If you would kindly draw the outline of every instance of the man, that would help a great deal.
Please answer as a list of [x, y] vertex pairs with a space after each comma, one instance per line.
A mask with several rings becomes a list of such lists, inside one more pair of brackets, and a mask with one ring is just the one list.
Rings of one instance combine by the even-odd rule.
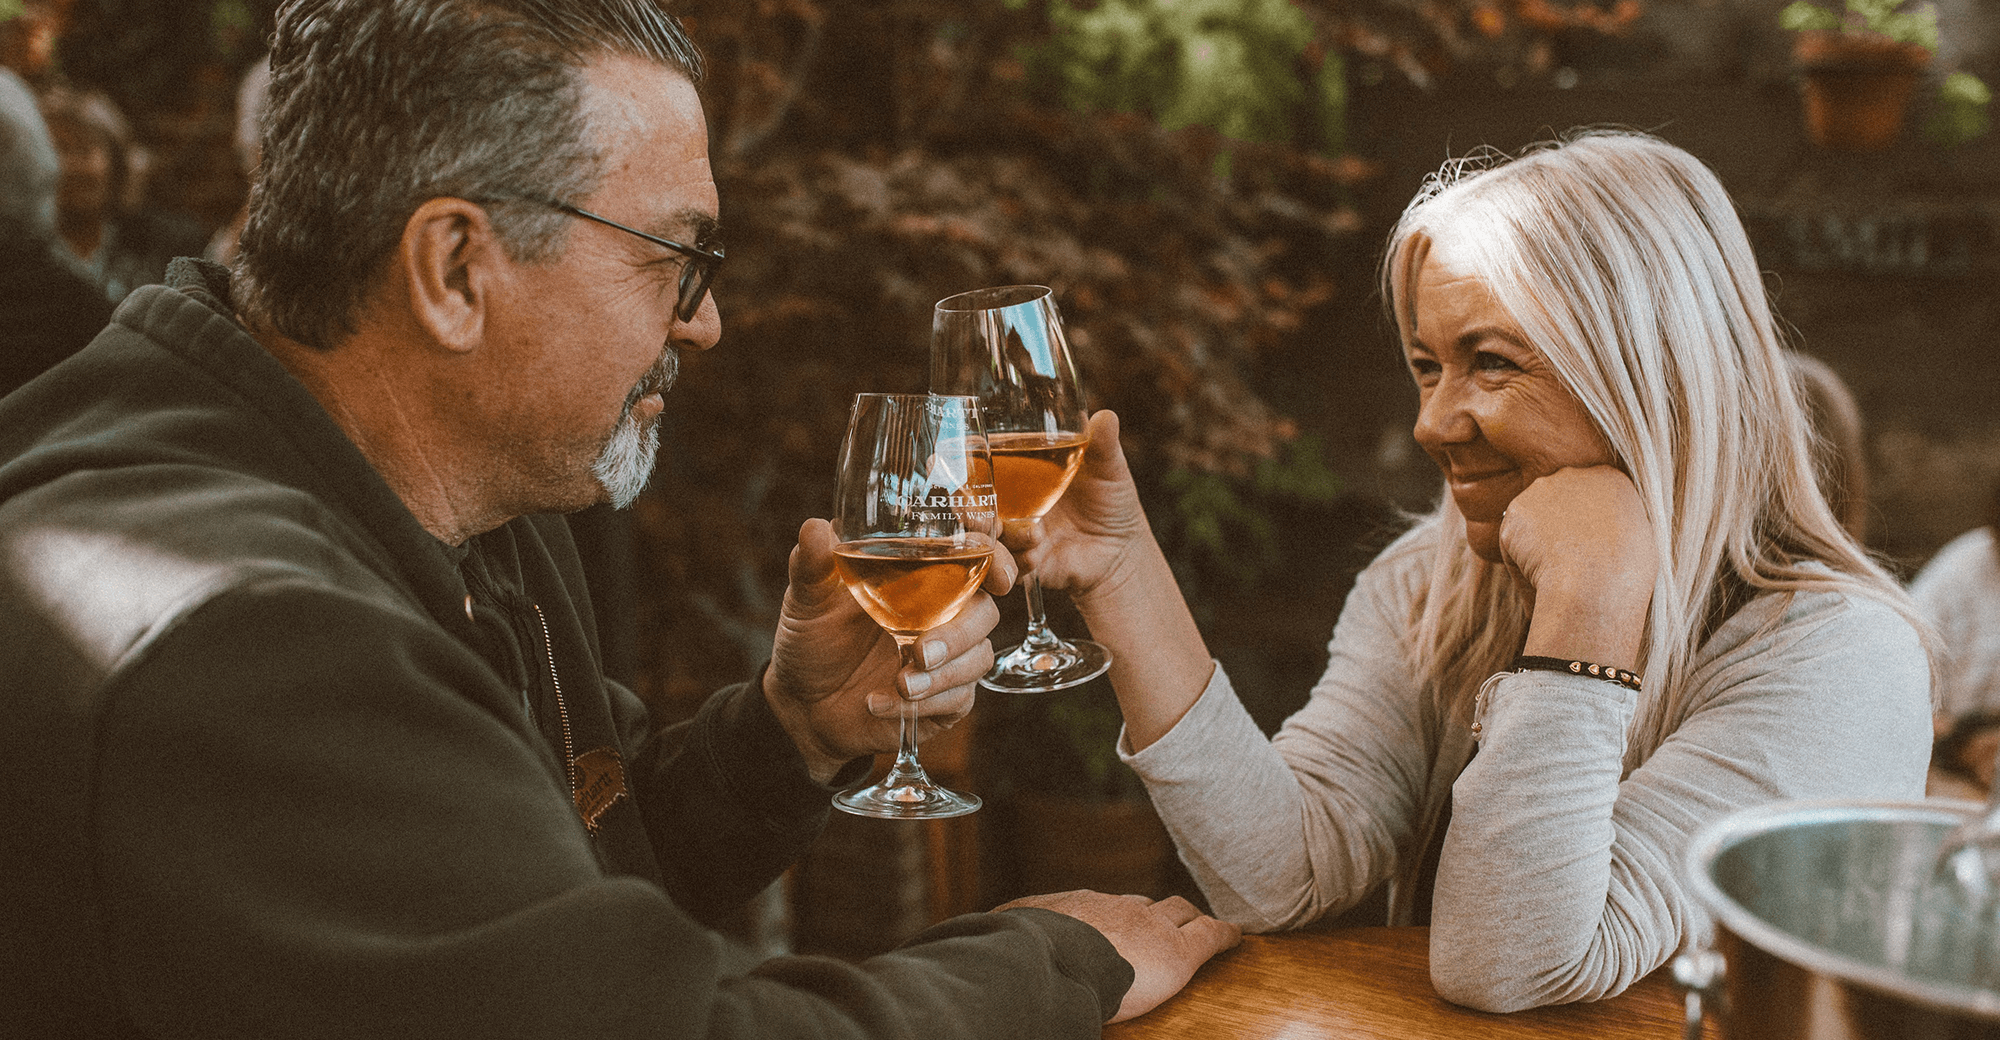
[[603, 680], [573, 551], [557, 511], [630, 500], [644, 483], [677, 352], [714, 345], [720, 319], [709, 295], [717, 212], [691, 46], [649, 0], [300, 0], [278, 17], [264, 156], [235, 272], [183, 263], [168, 286], [140, 289], [90, 347], [0, 405], [0, 724], [1, 1029], [6, 1035], [268, 1037], [1081, 1036], [1159, 1003], [1236, 933], [1181, 902], [1073, 893], [949, 921], [890, 954], [853, 965], [812, 957], [755, 962], [698, 923], [765, 887], [815, 833], [834, 787], [858, 778], [870, 753], [894, 746], [898, 688], [939, 728], [968, 710], [996, 612], [984, 597], [930, 640], [926, 671], [907, 670], [833, 577], [827, 524], [802, 529], [772, 661], [757, 681], [718, 693], [689, 725], [653, 734], [633, 696]]

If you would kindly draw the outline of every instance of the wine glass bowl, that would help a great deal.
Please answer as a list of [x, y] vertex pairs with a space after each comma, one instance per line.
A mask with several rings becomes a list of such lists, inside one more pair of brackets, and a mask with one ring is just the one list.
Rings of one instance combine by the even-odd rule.
[[993, 466], [993, 481], [1000, 505], [999, 511], [1002, 521], [1038, 521], [1053, 508], [1081, 466], [1088, 439], [1086, 434], [1066, 432], [1007, 431], [989, 434], [988, 440]]
[[[991, 563], [998, 523], [985, 435], [976, 398], [944, 395], [859, 394], [855, 399], [839, 461], [834, 516], [836, 572], [864, 611], [893, 637], [906, 664], [923, 669], [919, 645], [926, 632], [950, 620], [978, 591]], [[882, 780], [834, 796], [835, 807], [857, 815], [897, 819], [932, 819], [962, 815], [980, 808], [980, 798], [936, 786], [917, 760], [917, 713], [913, 702], [899, 698], [901, 732], [896, 760]]]
[[[1080, 383], [1052, 291], [1044, 286], [1019, 285], [979, 289], [942, 299], [934, 307], [931, 385], [933, 392], [976, 396], [987, 433], [999, 518], [1004, 524], [1037, 526], [1059, 500], [1079, 470], [1088, 444], [1087, 419]], [[1031, 571], [1022, 580], [1028, 611], [1028, 628], [1021, 644], [1002, 652], [980, 685], [1003, 692], [1049, 692], [1073, 687], [1105, 673], [1111, 662], [1111, 652], [1095, 642], [1057, 637], [1047, 626], [1040, 584]]]
[[866, 613], [897, 639], [919, 640], [923, 633], [951, 619], [980, 585], [993, 557], [990, 545], [956, 542], [947, 538], [909, 538], [887, 537], [851, 540], [835, 546], [837, 572]]

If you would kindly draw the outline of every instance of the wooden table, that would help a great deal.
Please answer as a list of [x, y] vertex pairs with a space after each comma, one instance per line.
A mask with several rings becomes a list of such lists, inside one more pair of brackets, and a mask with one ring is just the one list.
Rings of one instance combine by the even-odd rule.
[[[1615, 998], [1593, 1003], [1561, 1005], [1502, 1015], [1473, 1011], [1445, 1002], [1431, 987], [1428, 965], [1428, 929], [1378, 927], [1246, 936], [1240, 946], [1206, 963], [1184, 990], [1145, 1016], [1103, 1029], [1105, 1040], [1471, 1040], [1489, 1038], [1529, 1040], [1680, 1040], [1685, 1000], [1664, 968]], [[1718, 1035], [1712, 1025], [1704, 1035]]]

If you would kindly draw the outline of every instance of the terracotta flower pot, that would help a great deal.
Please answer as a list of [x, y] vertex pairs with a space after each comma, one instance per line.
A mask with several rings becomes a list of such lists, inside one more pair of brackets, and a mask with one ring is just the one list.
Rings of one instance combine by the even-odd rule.
[[1826, 31], [1809, 31], [1798, 34], [1794, 57], [1804, 76], [1803, 89], [1806, 125], [1813, 142], [1830, 149], [1862, 152], [1886, 150], [1899, 137], [1912, 94], [1933, 55], [1921, 46], [1895, 42], [1881, 37]]

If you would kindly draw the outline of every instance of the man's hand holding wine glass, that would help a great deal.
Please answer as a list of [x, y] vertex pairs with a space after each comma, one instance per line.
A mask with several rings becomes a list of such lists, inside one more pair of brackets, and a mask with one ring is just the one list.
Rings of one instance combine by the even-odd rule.
[[1018, 567], [1004, 548], [997, 549], [979, 594], [949, 621], [929, 632], [923, 646], [927, 670], [905, 667], [893, 638], [862, 610], [834, 570], [834, 532], [826, 520], [812, 519], [803, 524], [789, 563], [789, 584], [764, 685], [767, 700], [801, 751], [814, 778], [823, 783], [853, 758], [897, 750], [899, 693], [913, 700], [922, 719], [920, 739], [927, 739], [956, 723], [972, 708], [977, 681], [993, 664], [994, 654], [988, 635], [1001, 616], [991, 597], [1011, 591]]

